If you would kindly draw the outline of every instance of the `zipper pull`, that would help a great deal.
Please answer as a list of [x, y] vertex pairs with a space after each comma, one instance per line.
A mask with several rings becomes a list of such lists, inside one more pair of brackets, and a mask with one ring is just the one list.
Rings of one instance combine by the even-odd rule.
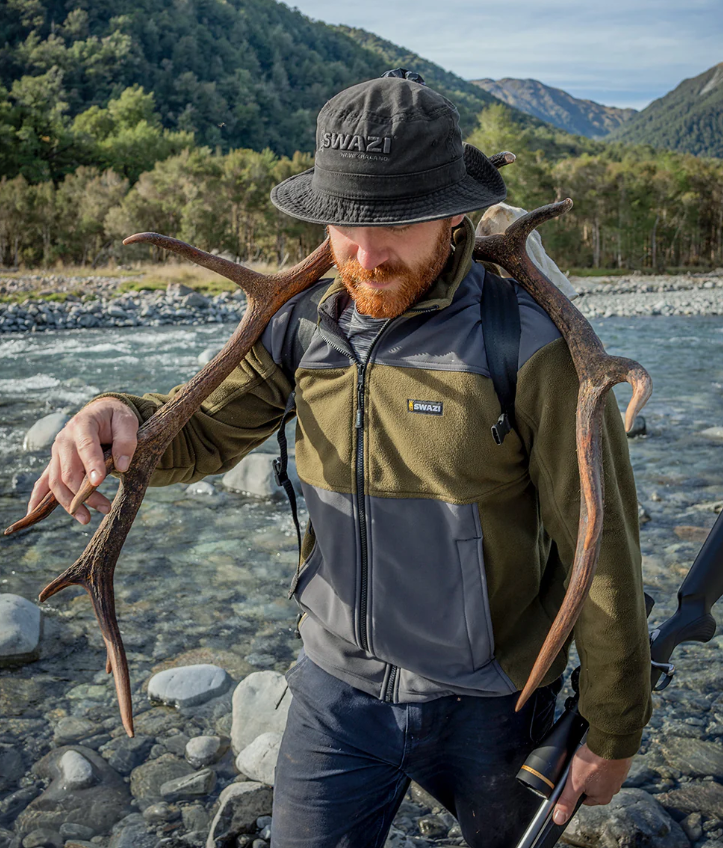
[[355, 425], [356, 429], [361, 429], [363, 425], [364, 386], [364, 370], [360, 369], [357, 385], [357, 409]]

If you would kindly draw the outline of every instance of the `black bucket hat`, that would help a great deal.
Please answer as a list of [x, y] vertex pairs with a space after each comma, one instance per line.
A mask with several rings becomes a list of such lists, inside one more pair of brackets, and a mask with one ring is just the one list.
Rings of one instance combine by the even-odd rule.
[[451, 102], [422, 83], [403, 78], [386, 76], [347, 88], [327, 102], [318, 115], [315, 166], [280, 183], [271, 191], [271, 200], [278, 209], [294, 217], [313, 223], [353, 226], [384, 226], [416, 223], [444, 218], [484, 208], [506, 199], [506, 187], [498, 171], [480, 150], [462, 142], [457, 109]]

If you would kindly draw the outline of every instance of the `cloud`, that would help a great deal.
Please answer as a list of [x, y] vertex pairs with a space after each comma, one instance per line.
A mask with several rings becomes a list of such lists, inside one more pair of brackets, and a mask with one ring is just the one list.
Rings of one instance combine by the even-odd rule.
[[299, 0], [298, 7], [302, 13], [327, 22], [359, 26], [409, 49], [467, 79], [489, 77], [534, 78], [566, 90], [574, 95], [621, 106], [639, 107], [671, 90], [684, 78], [695, 76], [723, 59], [723, 4], [718, 0], [621, 0], [607, 0], [602, 4], [582, 4], [573, 0], [509, 0], [504, 5], [490, 0], [448, 0], [444, 4], [422, 3], [417, 0], [367, 0], [360, 5], [341, 4], [336, 0]]

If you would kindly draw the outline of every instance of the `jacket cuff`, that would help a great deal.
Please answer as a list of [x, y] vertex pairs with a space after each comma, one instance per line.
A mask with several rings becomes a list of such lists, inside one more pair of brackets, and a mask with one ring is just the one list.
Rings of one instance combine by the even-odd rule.
[[624, 759], [634, 756], [639, 749], [642, 737], [642, 729], [629, 734], [621, 735], [610, 734], [591, 726], [589, 729], [586, 744], [594, 754], [606, 759]]

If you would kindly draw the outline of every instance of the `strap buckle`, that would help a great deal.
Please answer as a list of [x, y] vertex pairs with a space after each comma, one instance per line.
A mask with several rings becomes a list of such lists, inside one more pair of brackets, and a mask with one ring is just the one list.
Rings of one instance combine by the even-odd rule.
[[491, 428], [491, 432], [494, 440], [497, 445], [502, 445], [505, 437], [512, 430], [507, 413], [503, 411], [495, 424]]
[[280, 458], [275, 458], [272, 463], [276, 485], [283, 487], [285, 482], [289, 479], [286, 470], [283, 466]]

